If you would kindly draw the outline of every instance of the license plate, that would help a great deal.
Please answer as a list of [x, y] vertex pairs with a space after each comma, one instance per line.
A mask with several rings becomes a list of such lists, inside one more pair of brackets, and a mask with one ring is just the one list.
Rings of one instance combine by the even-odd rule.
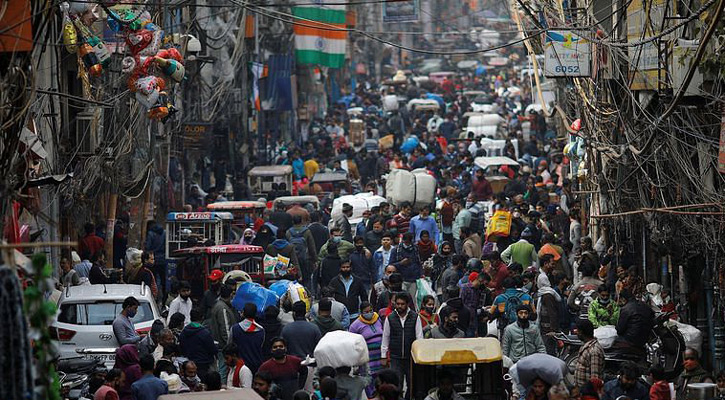
[[104, 362], [111, 361], [115, 361], [115, 354], [85, 354], [84, 357], [86, 359], [95, 359]]

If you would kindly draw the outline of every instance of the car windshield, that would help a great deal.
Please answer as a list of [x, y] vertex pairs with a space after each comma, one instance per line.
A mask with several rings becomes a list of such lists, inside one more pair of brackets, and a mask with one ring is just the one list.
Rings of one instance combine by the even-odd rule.
[[[122, 311], [122, 302], [96, 302], [94, 303], [69, 303], [61, 304], [58, 322], [79, 325], [111, 325], [116, 317]], [[138, 308], [136, 315], [131, 319], [133, 323], [152, 321], [154, 317], [150, 303], [142, 301]]]

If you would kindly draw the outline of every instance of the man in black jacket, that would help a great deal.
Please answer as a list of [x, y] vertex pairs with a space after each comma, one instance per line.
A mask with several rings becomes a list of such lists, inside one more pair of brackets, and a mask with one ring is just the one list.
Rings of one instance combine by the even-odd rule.
[[640, 352], [644, 352], [644, 346], [650, 335], [650, 332], [654, 324], [655, 315], [651, 308], [642, 302], [636, 299], [628, 289], [622, 289], [619, 299], [620, 311], [619, 319], [616, 325], [617, 334], [618, 334], [613, 346], [620, 348], [632, 348]]
[[334, 298], [345, 305], [350, 314], [350, 320], [356, 319], [359, 315], [359, 304], [366, 299], [367, 295], [363, 283], [352, 275], [352, 268], [349, 260], [342, 260], [339, 275], [332, 279], [329, 286], [333, 288], [334, 292]]
[[386, 318], [383, 330], [383, 337], [381, 347], [381, 355], [383, 366], [388, 365], [387, 356], [390, 355], [390, 367], [397, 372], [401, 378], [405, 378], [408, 388], [405, 395], [406, 400], [410, 398], [410, 363], [411, 349], [413, 341], [423, 338], [423, 331], [420, 319], [417, 314], [411, 311], [408, 306], [410, 298], [407, 292], [401, 292], [396, 295], [395, 302], [395, 310]]

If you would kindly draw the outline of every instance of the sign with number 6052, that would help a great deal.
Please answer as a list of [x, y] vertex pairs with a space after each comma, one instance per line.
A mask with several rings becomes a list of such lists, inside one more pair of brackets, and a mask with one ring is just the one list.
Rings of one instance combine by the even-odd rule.
[[551, 30], [546, 32], [546, 38], [544, 48], [544, 75], [547, 77], [586, 77], [591, 76], [591, 43], [586, 39], [572, 30]]

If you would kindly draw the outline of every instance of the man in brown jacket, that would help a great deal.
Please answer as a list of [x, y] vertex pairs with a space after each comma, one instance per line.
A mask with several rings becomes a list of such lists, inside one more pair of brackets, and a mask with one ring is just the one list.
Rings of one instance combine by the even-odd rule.
[[482, 255], [482, 240], [478, 233], [474, 232], [468, 227], [461, 227], [460, 232], [460, 236], [463, 241], [462, 250], [467, 257], [472, 258], [480, 259]]

